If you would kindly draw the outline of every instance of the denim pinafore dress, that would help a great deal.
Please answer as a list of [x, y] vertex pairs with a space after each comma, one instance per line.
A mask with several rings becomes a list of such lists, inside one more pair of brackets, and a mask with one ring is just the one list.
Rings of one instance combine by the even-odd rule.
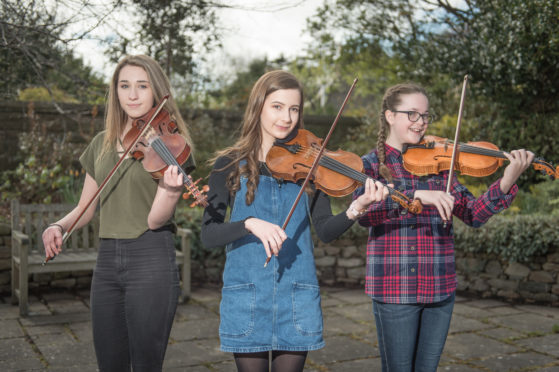
[[[283, 244], [278, 257], [273, 256], [267, 267], [263, 267], [266, 257], [266, 253], [262, 243], [257, 237], [250, 234], [226, 246], [226, 261], [223, 276], [224, 283], [220, 308], [220, 324], [219, 331], [222, 351], [242, 353], [276, 350], [299, 351], [316, 350], [325, 346], [322, 335], [323, 325], [320, 294], [314, 261], [307, 196], [304, 192], [286, 228], [288, 238]], [[230, 220], [239, 221], [251, 216], [265, 220], [282, 226], [301, 187], [291, 182], [279, 182], [271, 177], [261, 174], [254, 202], [247, 206], [245, 201], [246, 187], [246, 178], [241, 176], [240, 189], [236, 194]]]

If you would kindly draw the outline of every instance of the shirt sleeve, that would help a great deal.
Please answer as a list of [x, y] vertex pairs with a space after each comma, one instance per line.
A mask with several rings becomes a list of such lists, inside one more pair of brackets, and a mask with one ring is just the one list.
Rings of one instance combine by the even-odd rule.
[[244, 227], [244, 221], [229, 222], [225, 222], [227, 210], [232, 204], [230, 193], [226, 185], [226, 180], [231, 168], [225, 168], [229, 163], [231, 159], [223, 158], [218, 158], [215, 164], [209, 179], [209, 190], [207, 194], [208, 205], [205, 209], [202, 219], [201, 234], [201, 240], [203, 245], [207, 248], [213, 248], [223, 246], [251, 233]]
[[[384, 200], [377, 202], [371, 204], [364, 215], [358, 219], [359, 224], [365, 227], [377, 226], [383, 224], [392, 219], [399, 218], [401, 212], [404, 208], [389, 196]], [[375, 153], [372, 152], [362, 157], [364, 169], [364, 173], [371, 178], [375, 180], [379, 180], [386, 185], [385, 179], [380, 180], [379, 170], [379, 164], [378, 159]], [[364, 193], [364, 186], [361, 186], [354, 191], [353, 196], [353, 200], [354, 200]], [[406, 190], [401, 192], [409, 198], [413, 198], [413, 191]]]
[[459, 183], [455, 177], [452, 184], [451, 194], [455, 197], [455, 204], [453, 214], [459, 218], [468, 225], [474, 227], [479, 227], [486, 223], [493, 215], [498, 213], [509, 207], [512, 203], [518, 191], [518, 185], [514, 184], [506, 195], [500, 189], [500, 179], [496, 181], [489, 187], [487, 191], [478, 198], [476, 198], [468, 191], [466, 187]]
[[348, 218], [345, 210], [342, 212], [334, 216], [332, 213], [330, 201], [329, 197], [324, 193], [319, 190], [314, 193], [313, 198], [309, 200], [312, 220], [314, 228], [320, 240], [327, 243], [339, 237], [348, 229], [352, 226], [355, 221]]

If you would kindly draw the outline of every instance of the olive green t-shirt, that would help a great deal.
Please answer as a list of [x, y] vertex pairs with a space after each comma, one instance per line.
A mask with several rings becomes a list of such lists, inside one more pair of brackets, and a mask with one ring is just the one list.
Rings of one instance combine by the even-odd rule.
[[[100, 196], [100, 223], [99, 238], [116, 238], [123, 239], [136, 238], [149, 229], [147, 220], [157, 189], [159, 180], [152, 178], [151, 174], [144, 169], [140, 161], [130, 158], [126, 158], [106, 185]], [[99, 187], [119, 160], [120, 156], [115, 149], [105, 153], [102, 157], [98, 156], [102, 150], [105, 131], [97, 134], [80, 157], [80, 162], [87, 173], [94, 178]], [[191, 155], [182, 167], [188, 172], [192, 171], [195, 166], [193, 156]], [[165, 225], [173, 225], [175, 221], [171, 218]]]

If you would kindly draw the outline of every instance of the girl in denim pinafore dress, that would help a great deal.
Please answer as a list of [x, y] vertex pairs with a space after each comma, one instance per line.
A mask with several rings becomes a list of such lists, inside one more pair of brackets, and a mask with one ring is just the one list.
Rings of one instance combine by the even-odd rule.
[[[220, 328], [221, 350], [232, 352], [254, 352], [272, 350], [284, 350], [301, 351], [318, 349], [324, 346], [322, 335], [323, 328], [319, 289], [313, 255], [313, 246], [308, 215], [307, 195], [304, 194], [297, 206], [285, 231], [288, 237], [282, 244], [280, 254], [272, 259], [267, 267], [262, 267], [267, 255], [259, 239], [254, 235], [248, 235], [227, 245], [226, 250], [227, 258], [223, 275], [224, 284], [220, 311], [221, 317]], [[269, 176], [261, 175], [259, 179], [258, 191], [252, 204], [247, 206], [245, 201], [246, 187], [246, 177], [241, 177], [241, 188], [236, 194], [230, 221], [240, 221], [250, 216], [271, 222], [277, 225], [282, 225], [300, 188], [296, 183], [282, 183]]]
[[[234, 353], [238, 371], [268, 371], [270, 350], [273, 370], [284, 371], [302, 371], [308, 351], [324, 347], [320, 294], [313, 255], [313, 245], [310, 228], [311, 219], [319, 239], [327, 242], [336, 238], [349, 228], [371, 203], [386, 198], [388, 192], [380, 183], [366, 182], [364, 195], [353, 202], [347, 211], [332, 215], [328, 196], [319, 191], [303, 194], [285, 230], [281, 228], [300, 190], [300, 185], [272, 178], [264, 162], [267, 153], [275, 141], [293, 137], [301, 125], [303, 99], [301, 86], [294, 76], [284, 71], [272, 71], [262, 76], [253, 87], [246, 110], [240, 138], [235, 145], [217, 154], [209, 181], [208, 206], [205, 210], [202, 223], [201, 238], [205, 248], [226, 247], [226, 262], [224, 268], [219, 330], [221, 350]], [[231, 209], [230, 218], [226, 221], [227, 209]], [[264, 268], [267, 257], [272, 259]]]

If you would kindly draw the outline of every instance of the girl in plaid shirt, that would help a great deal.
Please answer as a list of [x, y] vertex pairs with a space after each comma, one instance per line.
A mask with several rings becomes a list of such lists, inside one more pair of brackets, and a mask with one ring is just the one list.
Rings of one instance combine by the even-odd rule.
[[[412, 84], [399, 84], [388, 89], [383, 98], [378, 136], [377, 149], [362, 157], [366, 174], [375, 179], [382, 179], [410, 197], [420, 200], [424, 207], [422, 213], [413, 215], [389, 198], [372, 204], [359, 220], [360, 224], [369, 228], [367, 251], [366, 293], [372, 298], [383, 371], [436, 371], [450, 325], [456, 287], [452, 218], [453, 214], [472, 227], [480, 227], [493, 215], [510, 206], [518, 189], [515, 182], [532, 161], [535, 155], [526, 150], [516, 150], [506, 155], [510, 162], [504, 171], [503, 177], [492, 184], [484, 194], [476, 199], [455, 177], [452, 181], [450, 195], [445, 192], [448, 176], [448, 170], [435, 175], [419, 177], [408, 172], [403, 168], [402, 153], [406, 144], [416, 144], [420, 142], [433, 118], [429, 111], [429, 103], [426, 92], [422, 87]], [[354, 194], [354, 198], [358, 197], [364, 190], [358, 189]], [[444, 221], [450, 223], [445, 228]]]

